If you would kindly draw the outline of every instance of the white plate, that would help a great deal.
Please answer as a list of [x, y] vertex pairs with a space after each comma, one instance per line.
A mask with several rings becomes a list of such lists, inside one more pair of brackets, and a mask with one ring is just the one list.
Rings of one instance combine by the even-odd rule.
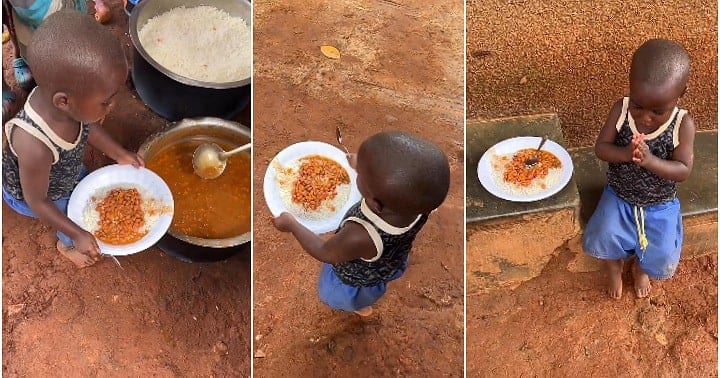
[[[292, 144], [280, 152], [274, 157], [280, 165], [285, 166], [298, 159], [310, 155], [321, 155], [334, 160], [348, 171], [350, 178], [350, 191], [347, 202], [332, 216], [323, 220], [309, 220], [296, 217], [299, 222], [316, 234], [320, 234], [333, 231], [338, 227], [348, 209], [360, 200], [361, 196], [356, 184], [357, 173], [348, 164], [345, 152], [327, 143], [311, 141]], [[287, 211], [282, 200], [276, 178], [277, 173], [271, 161], [266, 171], [263, 186], [264, 194], [267, 205], [274, 217], [279, 216], [282, 212]]]
[[[83, 212], [93, 195], [104, 188], [122, 186], [131, 186], [138, 187], [151, 194], [156, 201], [173, 209], [173, 200], [171, 191], [163, 180], [155, 173], [145, 168], [135, 168], [129, 165], [119, 165], [115, 164], [98, 169], [81, 180], [71, 195], [68, 205], [68, 217], [83, 229], [87, 230], [83, 217]], [[157, 221], [143, 238], [134, 243], [123, 245], [110, 245], [98, 240], [98, 244], [103, 254], [121, 256], [136, 253], [147, 249], [154, 245], [167, 231], [172, 221], [173, 212], [161, 215]]]
[[496, 184], [492, 176], [492, 157], [495, 155], [508, 155], [513, 154], [521, 149], [532, 148], [537, 148], [542, 138], [540, 137], [516, 137], [501, 141], [493, 146], [485, 152], [478, 163], [477, 172], [480, 182], [485, 189], [492, 194], [500, 198], [511, 201], [520, 202], [531, 202], [547, 198], [557, 193], [566, 186], [572, 177], [573, 169], [573, 164], [569, 154], [562, 146], [551, 140], [546, 141], [542, 149], [552, 153], [562, 162], [562, 173], [560, 178], [556, 184], [547, 188], [541, 192], [529, 195], [519, 195], [515, 193], [509, 192]]

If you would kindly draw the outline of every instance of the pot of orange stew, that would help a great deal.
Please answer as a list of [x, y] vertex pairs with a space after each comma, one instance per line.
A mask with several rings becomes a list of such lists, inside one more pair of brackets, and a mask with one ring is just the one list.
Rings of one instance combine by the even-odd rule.
[[168, 184], [174, 198], [174, 217], [167, 234], [158, 244], [161, 249], [179, 258], [195, 262], [208, 262], [222, 260], [242, 249], [249, 249], [247, 244], [251, 239], [250, 227], [251, 221], [250, 190], [251, 172], [250, 151], [232, 156], [228, 160], [224, 173], [216, 179], [208, 180], [201, 178], [194, 173], [192, 165], [192, 154], [200, 144], [208, 142], [216, 143], [226, 151], [250, 142], [250, 129], [240, 124], [217, 118], [184, 119], [148, 138], [138, 151], [145, 161], [147, 168], [155, 172]]

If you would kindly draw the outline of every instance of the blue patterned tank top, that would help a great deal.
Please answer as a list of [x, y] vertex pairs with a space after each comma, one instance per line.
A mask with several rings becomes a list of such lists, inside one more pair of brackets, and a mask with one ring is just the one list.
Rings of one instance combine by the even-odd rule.
[[3, 178], [2, 187], [17, 200], [24, 200], [19, 175], [19, 163], [11, 142], [13, 130], [17, 127], [23, 130], [39, 140], [52, 152], [53, 162], [50, 172], [47, 196], [50, 200], [54, 201], [64, 197], [69, 197], [75, 187], [82, 168], [82, 164], [90, 126], [78, 123], [78, 135], [73, 142], [66, 141], [56, 134], [30, 105], [30, 99], [31, 93], [24, 107], [15, 118], [11, 119], [5, 124], [6, 144], [3, 150], [2, 160]]
[[[632, 162], [624, 163], [610, 163], [607, 175], [608, 183], [622, 199], [633, 205], [646, 206], [666, 202], [675, 198], [677, 185], [674, 181], [662, 178]], [[645, 141], [653, 155], [666, 160], [672, 159], [674, 149], [679, 143], [679, 130], [682, 119], [687, 111], [676, 107], [668, 121], [651, 134], [646, 135]], [[639, 134], [634, 121], [628, 109], [629, 97], [624, 97], [622, 111], [616, 126], [618, 133], [615, 140], [615, 145], [624, 147], [631, 143], [633, 135]]]
[[363, 199], [348, 210], [336, 233], [340, 230], [346, 222], [351, 221], [359, 224], [365, 228], [375, 245], [377, 252], [376, 256], [371, 259], [358, 259], [333, 265], [333, 270], [343, 283], [353, 286], [374, 286], [386, 282], [401, 269], [409, 254], [414, 240], [417, 234], [427, 221], [429, 214], [420, 214], [409, 226], [401, 228], [390, 225], [370, 210]]

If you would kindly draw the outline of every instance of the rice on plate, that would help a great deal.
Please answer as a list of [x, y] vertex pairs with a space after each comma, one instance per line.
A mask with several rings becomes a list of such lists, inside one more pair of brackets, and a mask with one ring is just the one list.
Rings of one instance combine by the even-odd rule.
[[492, 176], [493, 180], [500, 189], [518, 196], [528, 196], [537, 194], [543, 192], [557, 184], [563, 175], [562, 164], [558, 158], [553, 154], [544, 150], [540, 151], [538, 157], [539, 161], [533, 167], [525, 167], [525, 161], [534, 155], [536, 149], [523, 149], [511, 154], [503, 155], [495, 154], [491, 156]]
[[286, 209], [297, 217], [308, 220], [323, 220], [331, 217], [347, 203], [351, 190], [349, 173], [339, 163], [332, 159], [321, 155], [309, 155], [296, 159], [283, 167], [275, 158], [272, 163], [276, 172], [276, 179], [279, 188], [281, 201]]
[[160, 64], [171, 71], [182, 76], [203, 82], [224, 83], [242, 80], [250, 77], [252, 66], [251, 33], [247, 23], [240, 17], [235, 17], [224, 11], [212, 6], [201, 6], [189, 8], [181, 6], [152, 18], [137, 32], [142, 45], [150, 56]]

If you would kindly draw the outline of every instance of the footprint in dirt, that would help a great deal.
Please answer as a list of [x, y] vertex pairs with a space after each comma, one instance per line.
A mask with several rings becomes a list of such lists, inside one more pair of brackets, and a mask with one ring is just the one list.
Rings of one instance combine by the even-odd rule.
[[351, 361], [355, 356], [357, 351], [362, 351], [363, 348], [367, 348], [368, 341], [367, 337], [375, 337], [380, 324], [380, 320], [376, 318], [368, 319], [351, 319], [340, 329], [325, 336], [324, 339], [329, 340], [323, 345], [328, 352], [341, 358], [345, 361]]
[[660, 331], [667, 318], [667, 311], [664, 307], [660, 307], [652, 305], [647, 305], [639, 309], [636, 320], [641, 330], [645, 333], [650, 335], [654, 335]]

